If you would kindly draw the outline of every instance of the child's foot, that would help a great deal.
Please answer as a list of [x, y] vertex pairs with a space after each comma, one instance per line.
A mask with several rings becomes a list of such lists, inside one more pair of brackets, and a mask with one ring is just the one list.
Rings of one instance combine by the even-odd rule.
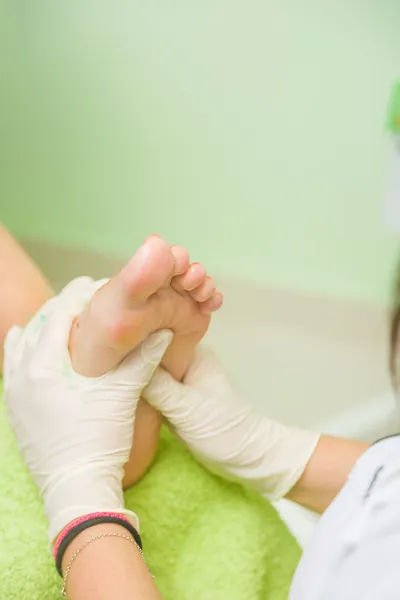
[[[208, 329], [211, 312], [218, 310], [222, 303], [222, 296], [216, 289], [213, 280], [207, 276], [203, 267], [197, 263], [190, 266], [188, 253], [179, 246], [169, 247], [161, 237], [150, 236], [121, 272], [96, 292], [86, 310], [76, 321], [71, 332], [70, 343], [71, 360], [76, 371], [87, 376], [99, 376], [115, 366], [140, 343], [153, 332], [160, 329], [171, 329], [174, 333], [174, 339], [164, 357], [162, 364], [176, 378], [181, 378], [189, 365], [195, 347]], [[139, 478], [148, 467], [155, 453], [161, 421], [161, 416], [144, 402], [139, 404], [135, 429], [135, 439], [131, 457], [127, 466], [125, 484], [131, 484]]]
[[[174, 340], [166, 357], [165, 368], [173, 361], [174, 352], [182, 354], [181, 346], [189, 349], [198, 343], [208, 328], [211, 312], [218, 310], [222, 303], [222, 295], [217, 291], [212, 279], [207, 277], [204, 268], [197, 263], [190, 266], [188, 253], [179, 246], [169, 247], [163, 239], [157, 236], [150, 236], [119, 274], [114, 277], [95, 293], [88, 307], [75, 322], [71, 332], [70, 351], [73, 367], [80, 374], [91, 377], [100, 376], [114, 367], [140, 343], [156, 330], [171, 329], [174, 333]], [[174, 377], [180, 378], [183, 374], [172, 373]]]

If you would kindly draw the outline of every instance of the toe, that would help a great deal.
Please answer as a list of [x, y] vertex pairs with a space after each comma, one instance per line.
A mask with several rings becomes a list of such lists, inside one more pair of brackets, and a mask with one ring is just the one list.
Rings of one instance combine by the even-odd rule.
[[197, 263], [193, 263], [187, 270], [184, 274], [174, 278], [172, 284], [174, 288], [180, 291], [189, 291], [193, 290], [199, 286], [203, 283], [206, 277], [206, 270], [201, 264]]
[[199, 310], [204, 314], [208, 314], [216, 311], [220, 309], [223, 303], [223, 295], [217, 289], [211, 297], [204, 302], [199, 304]]
[[211, 277], [207, 276], [203, 282], [197, 287], [189, 292], [190, 296], [197, 302], [204, 302], [211, 298], [216, 290], [216, 286], [214, 281]]
[[184, 248], [177, 245], [173, 245], [170, 249], [173, 256], [174, 262], [174, 267], [173, 271], [172, 276], [178, 276], [184, 274], [188, 270], [189, 264], [189, 255], [188, 251]]
[[79, 316], [79, 328], [74, 327], [71, 336], [69, 348], [74, 369], [81, 374], [90, 377], [100, 376], [114, 367], [131, 351], [154, 330], [159, 317], [153, 308], [152, 299], [157, 297], [153, 295], [163, 286], [165, 280], [171, 276], [174, 260], [168, 244], [159, 236], [150, 236], [118, 275], [97, 290], [86, 310]]
[[163, 238], [153, 235], [148, 238], [134, 255], [126, 266], [122, 270], [116, 280], [120, 280], [121, 285], [119, 291], [120, 299], [126, 307], [130, 307], [144, 301], [150, 296], [159, 290], [171, 276], [173, 270], [174, 258], [167, 242]]

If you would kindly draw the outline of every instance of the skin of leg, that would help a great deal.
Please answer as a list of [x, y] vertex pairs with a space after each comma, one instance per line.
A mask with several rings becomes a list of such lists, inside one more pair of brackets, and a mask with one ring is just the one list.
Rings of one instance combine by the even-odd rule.
[[124, 490], [138, 482], [148, 470], [155, 457], [158, 447], [160, 432], [163, 422], [163, 417], [159, 412], [142, 399], [139, 403], [137, 407], [132, 448], [128, 462], [125, 466], [123, 484]]
[[[69, 573], [67, 583], [67, 597], [71, 600], [127, 600], [133, 599], [142, 600], [161, 600], [161, 596], [139, 552], [129, 541], [116, 537], [106, 537], [92, 542], [79, 555], [74, 562]], [[90, 538], [106, 533], [111, 533], [116, 535], [130, 536], [126, 529], [121, 526], [112, 524], [101, 524], [90, 528], [78, 535], [68, 547], [65, 553], [62, 566], [62, 570], [64, 574], [73, 555]]]
[[2, 372], [3, 358], [3, 346], [6, 335], [10, 328], [15, 325], [24, 326], [42, 305], [53, 296], [53, 291], [43, 275], [38, 268], [5, 228], [0, 223], [0, 278], [1, 282], [0, 305], [0, 376]]

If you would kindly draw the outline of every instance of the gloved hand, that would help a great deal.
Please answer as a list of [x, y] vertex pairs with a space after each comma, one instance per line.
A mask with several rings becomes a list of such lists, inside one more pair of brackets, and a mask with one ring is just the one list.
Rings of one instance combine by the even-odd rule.
[[232, 480], [247, 484], [269, 500], [276, 500], [285, 496], [301, 476], [318, 442], [319, 434], [295, 428], [286, 427], [259, 414], [242, 400], [232, 386], [222, 366], [211, 352], [198, 348], [196, 357], [182, 383], [177, 382], [164, 369], [158, 368], [143, 394], [148, 403], [161, 412], [169, 422], [177, 436], [185, 443], [198, 459], [213, 472]]
[[7, 412], [21, 452], [43, 498], [49, 525], [49, 536], [52, 541], [69, 522], [83, 515], [99, 511], [118, 511], [128, 513], [137, 527], [137, 516], [124, 509], [122, 486], [123, 466], [127, 462], [131, 448], [136, 407], [142, 390], [149, 381], [172, 338], [172, 332], [164, 331], [152, 335], [113, 371], [99, 378], [86, 378], [74, 373], [69, 357], [68, 344], [71, 325], [75, 316], [79, 314], [99, 285], [86, 277], [70, 283], [59, 296], [46, 303], [25, 329], [14, 327], [6, 338], [4, 368], [4, 392]]

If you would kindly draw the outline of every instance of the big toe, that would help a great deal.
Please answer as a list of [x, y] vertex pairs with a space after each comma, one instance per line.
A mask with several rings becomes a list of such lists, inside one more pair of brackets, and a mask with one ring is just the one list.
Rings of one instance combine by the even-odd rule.
[[72, 328], [69, 347], [73, 366], [80, 374], [88, 376], [99, 376], [113, 368], [153, 330], [154, 310], [145, 314], [146, 300], [160, 289], [166, 280], [171, 277], [174, 263], [174, 259], [168, 244], [159, 236], [150, 236], [133, 256], [121, 272], [109, 281], [95, 293], [88, 308], [80, 316]]
[[171, 276], [174, 266], [174, 257], [168, 244], [164, 239], [156, 235], [152, 235], [146, 240], [122, 270], [115, 280], [119, 280], [123, 287], [119, 291], [128, 307], [144, 301], [151, 295], [158, 291]]

